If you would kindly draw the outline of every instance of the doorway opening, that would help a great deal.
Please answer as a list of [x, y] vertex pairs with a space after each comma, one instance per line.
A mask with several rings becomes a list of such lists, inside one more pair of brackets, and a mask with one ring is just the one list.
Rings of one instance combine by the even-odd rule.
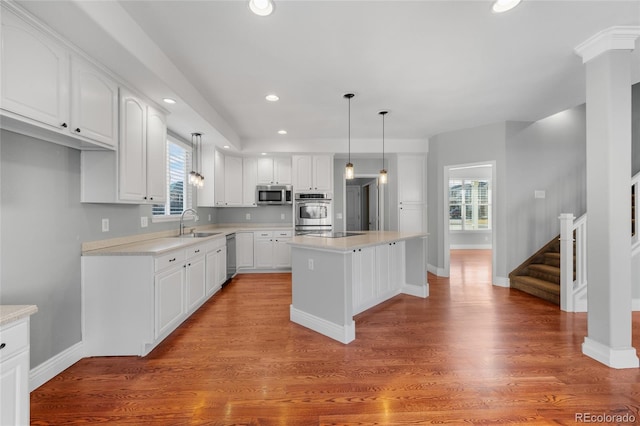
[[380, 221], [379, 208], [379, 195], [377, 177], [358, 177], [347, 181], [346, 187], [346, 231], [378, 230]]
[[[444, 220], [442, 224], [444, 232], [444, 276], [451, 276], [450, 258], [452, 250], [455, 250], [456, 257], [467, 256], [471, 259], [490, 258], [490, 283], [496, 275], [495, 236], [495, 216], [492, 211], [496, 203], [494, 187], [496, 181], [495, 162], [476, 163], [451, 165], [444, 168]], [[483, 278], [480, 282], [487, 282]], [[463, 266], [466, 262], [460, 262]]]

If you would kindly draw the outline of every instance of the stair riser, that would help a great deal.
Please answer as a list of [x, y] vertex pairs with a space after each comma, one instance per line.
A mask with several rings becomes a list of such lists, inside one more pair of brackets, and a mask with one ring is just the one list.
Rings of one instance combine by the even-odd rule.
[[512, 288], [514, 288], [552, 303], [559, 305], [560, 303], [560, 299], [559, 294], [553, 294], [540, 289], [531, 287], [520, 283], [516, 283], [512, 284]]
[[530, 270], [529, 273], [530, 276], [537, 278], [554, 283], [558, 285], [560, 285], [560, 276], [533, 270]]

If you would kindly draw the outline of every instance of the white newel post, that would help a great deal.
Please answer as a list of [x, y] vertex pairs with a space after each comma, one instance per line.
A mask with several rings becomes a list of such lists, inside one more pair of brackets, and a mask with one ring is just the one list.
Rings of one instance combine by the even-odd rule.
[[583, 353], [604, 364], [614, 368], [636, 368], [640, 365], [636, 351], [632, 346], [631, 295], [631, 226], [629, 218], [631, 205], [629, 188], [631, 177], [631, 53], [640, 34], [640, 27], [612, 27], [597, 34], [576, 48], [576, 52], [583, 58], [586, 73], [587, 197], [587, 252], [588, 334], [582, 346]]
[[574, 312], [573, 299], [573, 294], [572, 290], [573, 286], [573, 225], [575, 217], [569, 213], [564, 213], [559, 216], [560, 222], [560, 253], [561, 263], [560, 268], [561, 272], [560, 305], [561, 310], [568, 312]]

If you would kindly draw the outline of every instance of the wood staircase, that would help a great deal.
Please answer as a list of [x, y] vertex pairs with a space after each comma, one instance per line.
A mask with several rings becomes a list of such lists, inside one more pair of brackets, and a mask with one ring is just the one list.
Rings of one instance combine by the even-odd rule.
[[511, 287], [548, 301], [560, 306], [560, 242], [558, 236], [533, 255], [517, 268], [509, 274], [510, 286]]

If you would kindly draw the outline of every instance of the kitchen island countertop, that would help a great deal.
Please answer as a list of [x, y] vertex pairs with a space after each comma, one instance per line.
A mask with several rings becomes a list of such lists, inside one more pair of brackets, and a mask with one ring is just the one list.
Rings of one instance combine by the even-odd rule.
[[0, 305], [0, 325], [1, 325], [18, 320], [36, 313], [38, 309], [36, 305]]
[[289, 244], [293, 246], [304, 247], [321, 250], [340, 251], [348, 251], [356, 249], [375, 246], [395, 241], [401, 241], [428, 236], [424, 233], [387, 231], [355, 231], [358, 235], [343, 237], [327, 237], [311, 235], [298, 235], [293, 237]]

